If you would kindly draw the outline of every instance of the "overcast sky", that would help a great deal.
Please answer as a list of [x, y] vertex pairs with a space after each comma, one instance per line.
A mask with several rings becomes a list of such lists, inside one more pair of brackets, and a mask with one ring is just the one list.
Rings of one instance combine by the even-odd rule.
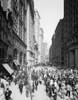
[[64, 1], [62, 0], [34, 0], [35, 5], [35, 9], [37, 9], [40, 15], [41, 19], [40, 20], [41, 28], [43, 28], [44, 32], [44, 42], [45, 40], [48, 44], [49, 47], [51, 44], [51, 40], [52, 36], [54, 33], [56, 27], [59, 21], [59, 20], [63, 18], [63, 7], [64, 9], [63, 4]]

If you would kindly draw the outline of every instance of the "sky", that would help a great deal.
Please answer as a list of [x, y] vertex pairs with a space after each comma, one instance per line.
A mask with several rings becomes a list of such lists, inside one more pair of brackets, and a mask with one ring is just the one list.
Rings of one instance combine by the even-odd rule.
[[40, 27], [43, 28], [44, 34], [44, 41], [46, 41], [48, 45], [49, 48], [51, 44], [52, 43], [51, 40], [54, 33], [57, 25], [59, 21], [59, 20], [63, 18], [63, 7], [64, 9], [63, 4], [64, 1], [62, 0], [34, 0], [34, 5], [36, 10], [38, 11], [41, 18], [40, 21]]

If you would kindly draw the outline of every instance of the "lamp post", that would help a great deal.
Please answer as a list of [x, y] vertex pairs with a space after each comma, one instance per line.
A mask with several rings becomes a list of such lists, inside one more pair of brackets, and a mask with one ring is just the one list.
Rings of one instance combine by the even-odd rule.
[[[28, 61], [27, 59], [27, 63], [29, 66], [27, 66], [28, 78], [29, 88], [31, 99], [32, 100], [34, 100], [32, 98], [32, 94], [31, 81], [31, 69], [33, 60], [29, 59]], [[28, 53], [33, 54], [33, 52], [29, 50], [27, 50]], [[30, 62], [30, 65], [29, 64]]]
[[29, 66], [27, 66], [28, 77], [28, 81], [30, 94], [31, 100], [33, 100], [32, 97], [32, 93], [31, 82], [30, 83], [31, 77], [31, 67]]

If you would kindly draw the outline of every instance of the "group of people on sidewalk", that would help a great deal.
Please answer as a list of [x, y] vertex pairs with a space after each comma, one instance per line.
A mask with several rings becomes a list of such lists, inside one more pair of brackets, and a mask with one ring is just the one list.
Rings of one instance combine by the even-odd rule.
[[[3, 82], [0, 82], [0, 100], [12, 100], [11, 96], [12, 92], [9, 88], [9, 82], [7, 85], [7, 81], [5, 85]], [[2, 78], [2, 80], [3, 80], [3, 79]]]
[[13, 80], [6, 79], [0, 78], [0, 100], [13, 100], [12, 95], [13, 93], [11, 89], [10, 88], [12, 84], [10, 83], [14, 83], [15, 86], [18, 86], [19, 92], [21, 96], [23, 92], [23, 90], [24, 86], [25, 87], [26, 97], [29, 97], [29, 91], [30, 93], [29, 89], [29, 85], [27, 77], [26, 79], [27, 76], [25, 76], [25, 78], [21, 76], [23, 75], [19, 75], [22, 77], [16, 77], [16, 75], [13, 79]]
[[[52, 99], [54, 100], [58, 100], [57, 99], [58, 96], [63, 99], [67, 98], [69, 100], [78, 100], [78, 74], [73, 71], [69, 71], [56, 69], [55, 70], [51, 69], [53, 70], [48, 70], [48, 68], [44, 68], [38, 71], [33, 70], [31, 73], [31, 78], [32, 82], [31, 89], [34, 94], [35, 89], [37, 92], [38, 88], [38, 85], [41, 84], [43, 83], [41, 82], [43, 82], [46, 88], [45, 90], [47, 95]], [[12, 92], [9, 88], [11, 81], [7, 81], [5, 85], [1, 80], [0, 85], [0, 100], [12, 100], [11, 96]], [[23, 92], [23, 88], [25, 85], [26, 91], [26, 97], [30, 96], [29, 95], [30, 89], [29, 84], [27, 78], [24, 80], [24, 78], [19, 78], [19, 80], [15, 81], [17, 80], [13, 80], [13, 81], [15, 84], [16, 86], [18, 83], [18, 86], [20, 94], [24, 93]]]
[[35, 90], [37, 91], [39, 83], [40, 84], [42, 84], [42, 80], [41, 82], [42, 79], [40, 79], [41, 75], [40, 76], [41, 70], [40, 72], [38, 71], [33, 70], [31, 74], [32, 86], [32, 90], [33, 94]]
[[45, 69], [44, 67], [44, 70], [36, 71], [34, 73], [32, 76], [33, 76], [33, 81], [32, 90], [34, 93], [34, 90], [37, 90], [38, 84], [41, 83], [41, 78], [44, 82], [44, 84], [46, 88], [46, 90], [45, 90], [47, 95], [52, 99], [53, 97], [53, 100], [57, 100], [58, 95], [61, 99], [68, 100], [78, 100], [78, 80], [77, 76], [78, 76], [76, 72], [75, 74], [73, 70], [73, 72], [69, 71], [63, 70], [62, 71], [58, 69], [54, 70], [48, 70], [48, 68]]
[[44, 76], [44, 80], [46, 88], [46, 93], [47, 93], [49, 97], [54, 98], [54, 100], [57, 100], [57, 96], [61, 96], [59, 97], [63, 99], [67, 98], [69, 100], [78, 100], [78, 95], [77, 97], [78, 93], [78, 80], [76, 76], [75, 77], [75, 73], [71, 72], [69, 72], [65, 73], [63, 69], [62, 73], [60, 70], [60, 75], [58, 71], [58, 70], [53, 71], [55, 72], [51, 71], [47, 71]]
[[[29, 91], [30, 93], [29, 89], [29, 85], [22, 84], [24, 83], [20, 80], [21, 81], [17, 82], [17, 85], [13, 80], [10, 85], [9, 82], [3, 79], [1, 79], [2, 81], [0, 83], [0, 100], [13, 100], [12, 96], [12, 92], [14, 95], [14, 92], [12, 90], [12, 86], [15, 86], [17, 87], [20, 94], [21, 96], [22, 94], [24, 91], [23, 91], [25, 87], [25, 90], [26, 98], [30, 97], [29, 96]], [[5, 82], [4, 83], [4, 81], [5, 81]], [[13, 85], [13, 84], [14, 84], [15, 85]]]

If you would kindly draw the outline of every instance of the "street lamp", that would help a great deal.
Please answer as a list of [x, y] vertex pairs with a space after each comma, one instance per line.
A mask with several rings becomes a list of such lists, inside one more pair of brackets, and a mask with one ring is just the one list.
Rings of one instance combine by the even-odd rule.
[[32, 93], [31, 82], [30, 83], [31, 77], [31, 67], [29, 66], [27, 66], [28, 78], [28, 82], [30, 94], [31, 100], [32, 100]]

